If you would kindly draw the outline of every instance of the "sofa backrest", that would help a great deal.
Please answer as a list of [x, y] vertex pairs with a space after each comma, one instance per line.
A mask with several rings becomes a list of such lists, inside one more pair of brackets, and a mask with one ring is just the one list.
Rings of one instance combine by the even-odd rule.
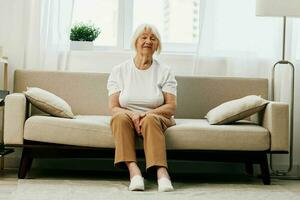
[[[108, 95], [106, 85], [109, 74], [105, 73], [68, 72], [48, 71], [22, 70], [16, 70], [14, 76], [14, 92], [22, 92], [26, 90], [26, 87], [39, 87], [49, 91], [59, 96], [69, 103], [74, 114], [105, 115], [109, 115], [108, 104]], [[259, 95], [266, 99], [268, 98], [268, 79], [258, 78], [217, 77], [183, 76], [175, 76], [178, 83], [177, 110], [175, 118], [203, 118], [209, 110], [218, 105], [229, 100], [243, 97], [250, 94]]]
[[204, 118], [208, 111], [213, 108], [227, 101], [243, 97], [249, 95], [259, 95], [263, 98], [268, 99], [268, 79], [258, 78], [251, 78], [229, 77], [211, 77], [178, 76], [176, 79], [178, 83], [177, 92], [178, 92], [177, 99], [177, 111], [176, 118]]
[[19, 92], [26, 91], [26, 87], [38, 87], [46, 90], [53, 93], [58, 96], [64, 99], [71, 107], [74, 114], [86, 114], [95, 115], [100, 114], [105, 115], [109, 115], [108, 102], [108, 96], [106, 86], [107, 79], [109, 74], [97, 73], [73, 72], [45, 71], [25, 70], [16, 70], [14, 74], [14, 92]]

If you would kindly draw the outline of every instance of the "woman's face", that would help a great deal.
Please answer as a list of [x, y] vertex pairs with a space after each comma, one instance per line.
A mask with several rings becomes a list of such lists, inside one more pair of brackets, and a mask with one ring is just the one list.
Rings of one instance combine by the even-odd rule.
[[137, 53], [146, 55], [150, 55], [152, 56], [157, 49], [158, 47], [158, 40], [154, 34], [150, 29], [145, 29], [143, 33], [138, 37], [136, 44]]

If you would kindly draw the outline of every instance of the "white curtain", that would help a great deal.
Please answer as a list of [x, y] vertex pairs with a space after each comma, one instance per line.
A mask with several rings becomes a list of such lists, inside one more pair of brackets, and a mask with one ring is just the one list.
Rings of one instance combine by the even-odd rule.
[[[255, 16], [255, 0], [239, 1], [241, 0], [200, 0], [201, 17], [200, 26], [200, 37], [194, 59], [194, 75], [232, 76], [255, 77], [270, 78], [272, 67], [276, 61], [280, 60], [282, 56], [282, 18], [268, 17], [259, 17]], [[287, 35], [286, 56], [289, 60], [297, 58], [300, 47], [297, 47], [297, 42], [291, 42], [299, 37], [296, 33], [298, 29], [297, 21], [293, 19], [288, 19], [287, 28]], [[288, 102], [289, 90], [286, 88], [289, 87], [289, 81], [287, 81], [290, 75], [289, 70], [281, 70], [279, 66], [278, 74], [281, 76], [276, 79], [276, 89], [275, 96], [277, 100]]]
[[[281, 43], [281, 24], [278, 18], [255, 17], [255, 0], [240, 1], [238, 0], [202, 0], [200, 6], [204, 13], [202, 19], [201, 25], [202, 29], [195, 60], [194, 69], [194, 74], [203, 73], [208, 75], [217, 73], [220, 75], [228, 75], [257, 76], [264, 77], [267, 70], [261, 68], [266, 68], [266, 58], [270, 60], [280, 57]], [[207, 58], [203, 63], [202, 58]], [[221, 70], [215, 66], [221, 67]], [[259, 63], [259, 61], [264, 63]]]
[[[1, 21], [0, 36], [0, 46], [4, 46], [4, 54], [9, 58], [9, 70], [11, 72], [15, 69], [20, 68], [31, 69], [64, 70], [68, 61], [67, 53], [69, 48], [69, 32], [72, 18], [73, 0], [28, 0], [24, 1], [16, 0], [0, 0], [0, 17]], [[10, 76], [9, 80], [13, 80]], [[12, 82], [8, 85], [12, 86]]]

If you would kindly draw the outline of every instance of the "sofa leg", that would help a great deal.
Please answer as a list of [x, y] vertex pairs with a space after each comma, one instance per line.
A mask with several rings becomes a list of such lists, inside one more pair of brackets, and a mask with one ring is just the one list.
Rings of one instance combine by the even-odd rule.
[[245, 165], [245, 170], [247, 174], [253, 176], [254, 172], [253, 168], [253, 164], [250, 162], [246, 162]]
[[31, 154], [31, 149], [25, 148], [23, 148], [22, 155], [19, 168], [18, 174], [18, 178], [23, 179], [25, 178], [28, 171], [30, 170], [33, 159], [32, 155]]
[[261, 176], [264, 184], [266, 185], [270, 185], [271, 181], [270, 179], [270, 175], [268, 163], [267, 156], [268, 155], [264, 154], [261, 159], [260, 162]]

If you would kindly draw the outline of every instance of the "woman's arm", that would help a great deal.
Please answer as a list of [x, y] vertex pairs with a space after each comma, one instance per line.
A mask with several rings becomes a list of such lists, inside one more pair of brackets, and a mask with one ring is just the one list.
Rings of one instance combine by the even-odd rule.
[[119, 96], [120, 92], [116, 93], [115, 93], [109, 96], [109, 109], [112, 115], [114, 115], [120, 113], [124, 113], [128, 114], [128, 115], [131, 119], [132, 120], [135, 127], [136, 132], [139, 134], [141, 134], [140, 123], [141, 117], [142, 119], [141, 114], [130, 111], [127, 109], [122, 108], [119, 103]]
[[109, 96], [109, 109], [112, 115], [114, 115], [118, 113], [125, 113], [127, 114], [132, 118], [134, 114], [134, 112], [128, 110], [121, 107], [119, 103], [119, 98], [120, 92], [116, 92], [118, 93], [115, 93]]
[[176, 97], [175, 95], [169, 93], [163, 92], [164, 98], [165, 103], [159, 107], [150, 111], [146, 112], [147, 115], [149, 113], [161, 115], [165, 117], [170, 118], [175, 114], [177, 106], [177, 102]]

